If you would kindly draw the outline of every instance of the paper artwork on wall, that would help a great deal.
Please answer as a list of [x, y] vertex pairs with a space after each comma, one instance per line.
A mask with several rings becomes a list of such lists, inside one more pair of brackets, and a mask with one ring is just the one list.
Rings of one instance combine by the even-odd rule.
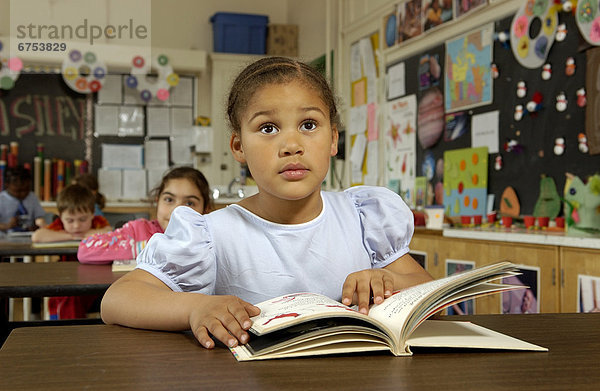
[[577, 311], [581, 313], [596, 312], [600, 312], [600, 277], [588, 275], [580, 275], [578, 277], [578, 286]]
[[578, 0], [575, 15], [576, 22], [581, 34], [588, 43], [596, 46], [600, 45], [600, 12], [597, 1], [587, 0]]
[[[554, 2], [547, 0], [543, 1], [535, 0], [527, 0], [516, 13], [513, 18], [510, 30], [510, 41], [513, 54], [515, 58], [522, 66], [532, 69], [540, 67], [545, 63], [555, 38], [558, 24], [558, 12]], [[531, 33], [537, 30], [531, 25], [542, 25], [538, 29], [537, 33], [534, 37]]]
[[488, 151], [487, 147], [480, 147], [478, 148], [471, 148], [452, 150], [444, 152], [444, 171], [443, 186], [445, 192], [443, 202], [446, 211], [446, 215], [450, 216], [469, 215], [485, 215], [487, 195], [488, 155]]
[[444, 71], [445, 75], [445, 105], [446, 113], [478, 106], [490, 104], [493, 98], [492, 89], [493, 84], [491, 71], [493, 35], [493, 25], [489, 24], [484, 27], [445, 42], [446, 56]]
[[[400, 193], [411, 208], [415, 206], [414, 183], [416, 172], [416, 95], [412, 95], [387, 102], [383, 134], [384, 139], [385, 157], [385, 181], [387, 185], [392, 181], [399, 181]], [[399, 189], [393, 188], [396, 192]]]
[[13, 88], [15, 83], [18, 78], [20, 74], [21, 69], [23, 68], [23, 64], [21, 59], [17, 57], [9, 57], [5, 54], [9, 51], [4, 50], [4, 46], [1, 40], [0, 42], [0, 89], [8, 90]]
[[62, 75], [65, 82], [71, 89], [79, 93], [85, 94], [97, 92], [101, 89], [104, 83], [107, 72], [106, 66], [93, 51], [82, 52], [78, 50], [74, 49], [68, 53], [67, 57], [63, 60], [62, 69]]
[[[134, 56], [130, 73], [125, 80], [125, 84], [128, 88], [137, 89], [140, 97], [144, 102], [148, 102], [154, 97], [161, 101], [165, 101], [169, 99], [170, 94], [169, 89], [178, 85], [179, 81], [179, 76], [174, 72], [169, 59], [165, 54], [152, 57], [151, 61], [140, 55]], [[153, 70], [159, 73], [156, 77], [152, 77], [148, 74]]]
[[443, 132], [445, 123], [442, 92], [436, 86], [426, 91], [420, 99], [418, 105], [418, 127], [417, 133], [419, 141], [423, 149], [429, 148], [435, 145], [440, 138]]
[[527, 287], [524, 289], [519, 289], [501, 293], [502, 314], [513, 314], [536, 313], [540, 312], [539, 304], [540, 280], [540, 267], [518, 265], [519, 269], [520, 275], [503, 278], [501, 283], [515, 285], [521, 285]]

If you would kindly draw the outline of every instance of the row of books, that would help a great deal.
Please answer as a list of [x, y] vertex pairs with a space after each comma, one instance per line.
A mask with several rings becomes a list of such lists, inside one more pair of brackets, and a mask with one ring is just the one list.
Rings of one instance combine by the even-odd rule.
[[47, 201], [55, 200], [57, 195], [66, 185], [70, 184], [73, 177], [79, 174], [83, 174], [88, 172], [89, 166], [88, 161], [75, 159], [73, 162], [58, 158], [44, 158], [40, 156], [35, 156], [33, 168], [33, 190], [40, 200]]

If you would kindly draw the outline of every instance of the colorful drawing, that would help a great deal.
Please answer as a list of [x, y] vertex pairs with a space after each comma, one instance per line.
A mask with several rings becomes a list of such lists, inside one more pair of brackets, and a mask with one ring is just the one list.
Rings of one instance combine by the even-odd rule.
[[493, 25], [490, 24], [483, 28], [446, 42], [445, 81], [445, 107], [447, 113], [459, 110], [488, 104], [492, 102], [492, 73], [491, 75]]
[[[556, 5], [552, 1], [526, 0], [513, 18], [510, 31], [510, 44], [515, 58], [522, 66], [532, 69], [540, 67], [545, 63], [551, 47], [555, 38], [558, 25], [558, 13]], [[536, 22], [539, 26], [540, 21], [543, 28], [536, 28]]]
[[445, 208], [447, 216], [472, 215], [486, 215], [488, 161], [488, 151], [487, 147], [479, 147], [446, 151], [444, 154], [444, 176], [443, 181], [444, 195], [443, 204]]
[[272, 321], [278, 319], [289, 317], [294, 317], [294, 318], [299, 316], [302, 314], [296, 313], [285, 313], [287, 314], [282, 314], [272, 317], [262, 324], [265, 325], [266, 325]]
[[487, 0], [454, 0], [454, 13], [455, 17], [459, 17], [463, 16], [463, 15], [483, 6], [487, 3]]
[[502, 310], [504, 314], [513, 313], [521, 314], [528, 313], [539, 313], [539, 304], [540, 268], [538, 267], [519, 265], [519, 269], [520, 275], [503, 278], [501, 283], [516, 285], [524, 285], [526, 289], [511, 290], [507, 292], [503, 292], [501, 296], [502, 306]]
[[578, 177], [571, 174], [567, 174], [567, 179], [565, 183], [564, 193], [566, 226], [566, 231], [568, 235], [584, 236], [591, 236], [600, 234], [600, 175], [596, 174], [588, 178], [587, 183], [585, 183]]
[[400, 190], [400, 194], [410, 206], [414, 206], [414, 180], [416, 176], [416, 95], [410, 95], [387, 103], [384, 127], [385, 151], [385, 181], [389, 184], [396, 184], [399, 180]]

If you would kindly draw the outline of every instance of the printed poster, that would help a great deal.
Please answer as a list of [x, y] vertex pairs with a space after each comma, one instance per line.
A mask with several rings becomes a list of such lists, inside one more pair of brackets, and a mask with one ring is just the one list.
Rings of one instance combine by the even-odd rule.
[[446, 42], [445, 79], [445, 112], [451, 112], [489, 104], [492, 102], [492, 81], [491, 70], [493, 43], [493, 25], [489, 23], [486, 27], [466, 34]]
[[509, 314], [539, 313], [539, 305], [540, 269], [539, 267], [519, 265], [519, 269], [520, 275], [503, 278], [501, 283], [516, 285], [522, 285], [528, 288], [503, 292], [501, 295], [502, 305], [502, 314]]
[[385, 182], [389, 188], [399, 193], [410, 207], [414, 207], [415, 201], [414, 189], [416, 173], [416, 95], [411, 95], [388, 102], [387, 101], [383, 135], [385, 148]]

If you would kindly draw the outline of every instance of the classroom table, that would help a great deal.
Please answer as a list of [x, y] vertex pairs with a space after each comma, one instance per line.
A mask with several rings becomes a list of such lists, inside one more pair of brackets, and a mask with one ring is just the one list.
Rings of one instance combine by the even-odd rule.
[[200, 347], [191, 333], [163, 332], [133, 329], [112, 325], [42, 327], [14, 329], [0, 350], [0, 384], [11, 390], [43, 389], [48, 390], [79, 389], [138, 390], [242, 390], [422, 390], [597, 390], [600, 385], [600, 326], [600, 314], [571, 314], [481, 315], [442, 317], [448, 319], [467, 319], [481, 325], [548, 348], [548, 352], [430, 350], [426, 352], [417, 352], [411, 357], [395, 357], [384, 352], [247, 362], [237, 362], [227, 348], [220, 346], [210, 351]]
[[78, 248], [74, 246], [54, 247], [34, 247], [29, 237], [19, 237], [7, 239], [7, 238], [0, 239], [0, 257], [14, 257], [37, 256], [42, 256], [49, 255], [47, 256], [64, 255], [76, 255]]
[[113, 272], [110, 265], [88, 265], [77, 262], [22, 263], [0, 263], [0, 342], [4, 340], [8, 331], [14, 327], [31, 324], [44, 324], [44, 322], [9, 322], [7, 298], [31, 297], [73, 296], [103, 294], [114, 281], [122, 276], [127, 272]]

